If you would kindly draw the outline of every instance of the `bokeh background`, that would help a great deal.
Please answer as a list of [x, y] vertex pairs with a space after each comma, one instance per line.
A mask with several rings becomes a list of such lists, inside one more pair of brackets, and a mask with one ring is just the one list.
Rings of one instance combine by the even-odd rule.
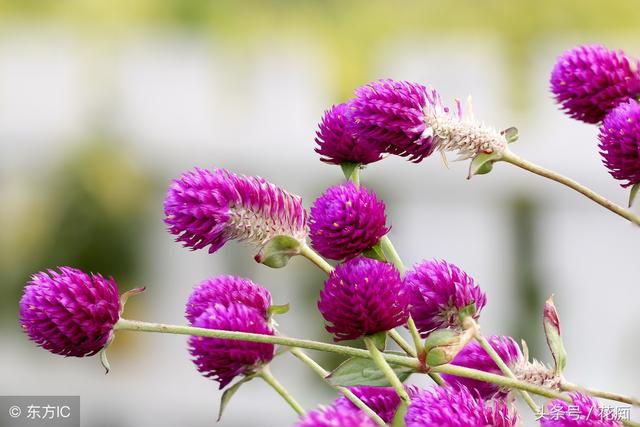
[[[304, 197], [306, 207], [329, 185], [341, 180], [340, 169], [319, 163], [313, 141], [316, 124], [327, 106], [347, 100], [356, 86], [378, 78], [412, 79], [436, 87], [445, 99], [473, 97], [475, 115], [498, 128], [518, 126], [521, 138], [512, 149], [528, 159], [567, 174], [622, 204], [628, 194], [611, 179], [599, 160], [595, 127], [575, 122], [558, 111], [548, 91], [548, 76], [557, 54], [579, 43], [601, 42], [640, 56], [640, 9], [636, 0], [506, 1], [378, 1], [14, 0], [0, 4], [0, 395], [81, 395], [83, 426], [202, 426], [215, 424], [220, 394], [216, 384], [199, 376], [189, 360], [185, 337], [120, 333], [109, 351], [113, 371], [106, 376], [97, 359], [64, 359], [38, 349], [20, 332], [16, 306], [23, 286], [33, 271], [66, 264], [115, 276], [122, 290], [147, 285], [147, 292], [128, 303], [126, 317], [183, 324], [183, 304], [194, 283], [221, 272], [245, 275], [270, 288], [277, 303], [291, 303], [291, 313], [279, 318], [280, 327], [291, 336], [328, 339], [314, 305], [324, 277], [309, 263], [297, 258], [286, 269], [274, 270], [254, 263], [252, 249], [232, 243], [214, 255], [182, 249], [164, 229], [161, 201], [170, 180], [192, 166], [229, 168], [237, 172], [260, 175]], [[447, 170], [437, 155], [417, 165], [393, 157], [368, 167], [362, 181], [376, 190], [387, 203], [393, 239], [407, 265], [433, 256], [457, 263], [474, 276], [488, 294], [489, 303], [482, 316], [483, 331], [526, 339], [535, 357], [550, 362], [541, 332], [541, 308], [545, 298], [555, 292], [569, 356], [567, 378], [581, 384], [640, 396], [639, 233], [630, 224], [578, 195], [504, 163], [490, 174], [466, 181], [467, 164], [451, 163]], [[244, 386], [229, 405], [221, 426], [282, 426], [292, 424], [296, 416], [265, 384], [255, 381]], [[296, 360], [285, 355], [274, 362], [273, 370], [307, 408], [332, 400], [332, 391]], [[328, 369], [338, 362], [330, 356], [313, 354]]]

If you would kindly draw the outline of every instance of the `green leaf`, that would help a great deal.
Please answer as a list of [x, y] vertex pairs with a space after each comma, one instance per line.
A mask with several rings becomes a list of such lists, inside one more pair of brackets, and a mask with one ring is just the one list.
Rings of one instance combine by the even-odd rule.
[[268, 315], [270, 316], [274, 314], [278, 314], [278, 315], [282, 314], [286, 314], [289, 310], [291, 306], [287, 303], [288, 304], [278, 305], [271, 305], [268, 310]]
[[384, 262], [388, 261], [387, 260], [381, 247], [380, 243], [377, 244], [370, 248], [365, 250], [362, 254], [365, 257]]
[[358, 163], [346, 162], [340, 165], [344, 175], [347, 180], [351, 180], [354, 173], [360, 166], [360, 164]]
[[301, 249], [301, 242], [293, 237], [284, 235], [280, 235], [274, 237], [267, 242], [255, 257], [256, 261], [273, 268], [281, 268], [287, 265], [291, 257], [298, 255]]
[[492, 170], [493, 164], [496, 161], [501, 157], [501, 154], [494, 152], [489, 154], [485, 153], [481, 153], [474, 157], [470, 164], [469, 173], [467, 179], [471, 179], [472, 176], [477, 175], [481, 175], [489, 173]]
[[237, 392], [241, 385], [255, 378], [255, 373], [254, 375], [246, 376], [224, 391], [221, 397], [218, 416], [217, 421], [221, 420], [223, 412], [233, 396]]
[[381, 351], [384, 351], [386, 347], [387, 333], [386, 331], [382, 331], [375, 334], [368, 336], [373, 340], [375, 347]]
[[517, 141], [518, 137], [518, 129], [515, 127], [509, 127], [501, 132], [501, 133], [509, 144], [514, 142]]
[[[350, 358], [341, 364], [326, 377], [327, 381], [334, 386], [354, 386], [358, 385], [379, 386], [391, 386], [385, 376], [377, 367], [371, 359], [357, 358]], [[411, 368], [390, 364], [391, 367], [401, 381], [405, 381], [414, 371]]]
[[635, 183], [631, 188], [628, 204], [628, 207], [631, 208], [634, 202], [638, 192], [640, 189], [640, 183]]

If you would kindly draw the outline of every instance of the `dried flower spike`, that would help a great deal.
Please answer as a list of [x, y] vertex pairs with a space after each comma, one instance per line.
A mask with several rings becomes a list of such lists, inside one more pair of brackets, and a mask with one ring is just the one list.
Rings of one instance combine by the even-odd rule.
[[377, 148], [366, 141], [358, 140], [354, 135], [350, 121], [349, 112], [347, 105], [343, 103], [334, 106], [325, 112], [316, 135], [315, 141], [318, 146], [315, 151], [322, 156], [321, 161], [332, 164], [340, 165], [346, 163], [369, 164], [381, 160], [382, 154]]
[[113, 333], [114, 326], [119, 319], [120, 303], [117, 285], [112, 278], [106, 278], [99, 274], [88, 274], [71, 267], [60, 267], [58, 273], [54, 270], [36, 273], [25, 287], [20, 303], [20, 324], [29, 337], [41, 347], [55, 354], [66, 356], [84, 357], [96, 354], [107, 344]]
[[332, 405], [323, 407], [304, 416], [295, 426], [298, 427], [376, 427], [377, 425], [362, 411], [353, 409], [344, 405]]
[[623, 188], [640, 183], [640, 103], [634, 99], [622, 103], [607, 114], [600, 129], [599, 136], [600, 143], [599, 147], [603, 162], [609, 171], [612, 177], [620, 181]]
[[622, 423], [616, 420], [617, 415], [615, 412], [611, 413], [605, 413], [600, 406], [597, 400], [585, 395], [578, 393], [574, 393], [570, 395], [572, 403], [568, 403], [563, 400], [559, 399], [551, 401], [545, 406], [540, 423], [541, 427], [613, 427], [622, 426]]
[[640, 73], [638, 69], [639, 61], [629, 58], [622, 50], [610, 50], [601, 45], [581, 45], [565, 52], [559, 57], [553, 69], [550, 82], [552, 91], [556, 100], [570, 117], [588, 123], [598, 123], [602, 121], [609, 110], [614, 108], [621, 103], [640, 94]]
[[313, 247], [324, 257], [336, 260], [353, 258], [376, 244], [390, 230], [386, 225], [385, 204], [376, 198], [375, 192], [349, 182], [344, 184], [333, 186], [326, 190], [314, 203], [310, 211], [310, 236]]
[[325, 282], [324, 288], [321, 292], [318, 307], [327, 323], [326, 329], [335, 336], [335, 341], [354, 339], [392, 329], [405, 323], [408, 318], [408, 312], [406, 296], [403, 283], [398, 272], [393, 265], [367, 258], [359, 257], [338, 265]]
[[519, 425], [519, 418], [515, 410], [502, 400], [496, 399], [492, 403], [488, 403], [478, 397], [468, 389], [463, 386], [452, 386], [448, 387], [437, 387], [430, 390], [425, 390], [412, 397], [405, 419], [406, 427], [422, 427], [426, 426], [459, 427], [477, 426], [508, 427]]
[[178, 236], [176, 240], [195, 250], [209, 246], [209, 253], [215, 252], [229, 240], [245, 241], [256, 246], [261, 247], [270, 239], [278, 235], [286, 235], [302, 241], [306, 236], [306, 214], [299, 196], [292, 195], [259, 177], [248, 177], [234, 174], [224, 169], [216, 169], [212, 172], [205, 169], [198, 168], [185, 173], [171, 184], [164, 203], [165, 221], [171, 233]]
[[405, 280], [409, 301], [410, 313], [423, 339], [434, 330], [444, 328], [451, 328], [458, 329], [463, 328], [461, 314], [470, 316], [477, 320], [483, 307], [486, 303], [486, 296], [472, 278], [461, 269], [455, 265], [442, 260], [432, 260], [419, 262], [406, 275]]
[[[256, 372], [273, 358], [275, 348], [273, 344], [215, 338], [192, 336], [188, 340], [189, 351], [199, 372], [205, 376], [219, 382], [221, 390], [238, 375], [249, 375]], [[269, 326], [262, 315], [255, 309], [242, 304], [231, 304], [227, 306], [220, 304], [214, 304], [204, 310], [201, 314], [191, 325], [195, 327], [262, 334], [274, 336], [274, 332]]]
[[204, 280], [195, 287], [190, 295], [185, 308], [185, 316], [191, 324], [200, 316], [205, 309], [214, 304], [220, 304], [227, 306], [234, 304], [242, 304], [255, 309], [266, 319], [269, 317], [268, 311], [272, 303], [272, 298], [270, 292], [265, 288], [256, 284], [252, 281], [248, 279], [240, 277], [228, 275], [221, 275]]

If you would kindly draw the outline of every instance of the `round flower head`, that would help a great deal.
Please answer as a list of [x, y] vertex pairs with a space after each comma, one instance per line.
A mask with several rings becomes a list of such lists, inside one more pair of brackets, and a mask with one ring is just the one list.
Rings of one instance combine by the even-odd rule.
[[441, 260], [430, 260], [416, 264], [413, 269], [407, 272], [405, 279], [409, 301], [410, 314], [423, 338], [436, 329], [462, 327], [461, 320], [459, 314], [463, 308], [467, 308], [474, 304], [475, 309], [471, 311], [464, 311], [475, 319], [479, 318], [480, 313], [486, 302], [486, 296], [472, 278], [455, 265]]
[[398, 272], [393, 265], [367, 258], [359, 257], [338, 265], [325, 282], [324, 288], [321, 292], [318, 307], [327, 323], [326, 330], [335, 335], [335, 341], [355, 339], [375, 333], [389, 330], [406, 323], [408, 316], [407, 301], [403, 283]]
[[319, 126], [315, 141], [318, 146], [315, 151], [322, 156], [321, 161], [332, 164], [354, 163], [367, 164], [375, 162], [381, 159], [381, 152], [366, 141], [359, 141], [353, 134], [348, 116], [349, 111], [346, 104], [339, 104], [326, 111]]
[[310, 236], [313, 247], [324, 257], [336, 260], [355, 257], [365, 250], [377, 244], [381, 238], [390, 230], [385, 224], [386, 219], [384, 202], [377, 199], [375, 193], [349, 182], [328, 188], [314, 203], [310, 211]]
[[508, 142], [502, 134], [474, 119], [470, 104], [467, 115], [463, 115], [461, 104], [457, 100], [455, 112], [443, 105], [438, 92], [416, 83], [390, 80], [380, 80], [361, 87], [356, 90], [356, 97], [348, 103], [353, 119], [354, 132], [358, 140], [367, 141], [383, 151], [406, 157], [411, 161], [419, 162], [433, 153], [437, 149], [443, 152], [451, 151], [460, 153], [458, 159], [471, 158], [482, 152], [486, 153], [503, 152]]
[[[475, 340], [468, 344], [456, 355], [451, 364], [497, 374], [502, 374], [499, 368], [483, 348]], [[518, 367], [524, 363], [524, 358], [517, 343], [510, 337], [492, 336], [487, 339], [493, 348], [494, 348], [506, 365], [516, 372]], [[489, 399], [498, 393], [503, 394], [503, 392], [497, 385], [490, 383], [446, 374], [441, 375], [445, 381], [450, 384], [465, 386], [479, 395], [482, 399]]]
[[298, 427], [375, 427], [378, 425], [367, 415], [361, 411], [353, 409], [344, 405], [334, 405], [330, 406], [322, 407], [320, 409], [310, 412], [302, 417], [300, 421], [294, 426]]
[[25, 287], [20, 303], [20, 324], [32, 340], [45, 349], [59, 355], [81, 357], [94, 355], [104, 347], [112, 336], [114, 325], [119, 320], [120, 303], [117, 285], [112, 278], [106, 278], [99, 274], [87, 274], [72, 267], [60, 267], [58, 273], [54, 270], [36, 273]]
[[502, 400], [495, 400], [490, 404], [477, 397], [465, 387], [457, 387], [436, 387], [430, 390], [426, 390], [412, 397], [405, 419], [406, 427], [422, 427], [427, 426], [450, 427], [467, 427], [471, 426], [484, 427], [488, 426], [497, 427], [509, 427], [518, 425], [519, 419], [517, 413]]
[[268, 311], [272, 303], [272, 298], [270, 292], [265, 288], [256, 284], [250, 280], [236, 276], [224, 275], [220, 275], [203, 281], [195, 287], [190, 295], [186, 305], [185, 314], [190, 323], [193, 323], [205, 309], [214, 304], [220, 304], [227, 306], [234, 304], [242, 304], [255, 309], [266, 319], [269, 317]]
[[554, 400], [548, 403], [543, 411], [544, 413], [540, 421], [541, 427], [605, 427], [622, 426], [622, 423], [616, 420], [616, 414], [603, 411], [600, 406], [597, 400], [579, 393], [574, 393], [570, 395], [573, 402], [570, 404], [560, 399]]
[[209, 253], [215, 252], [229, 240], [245, 241], [260, 247], [273, 237], [280, 235], [287, 235], [303, 241], [306, 236], [306, 214], [299, 196], [292, 195], [259, 177], [248, 177], [234, 174], [226, 170], [217, 169], [213, 171], [197, 168], [185, 173], [171, 184], [164, 203], [165, 221], [171, 233], [178, 236], [176, 240], [195, 250], [209, 246]]
[[615, 179], [622, 181], [622, 186], [626, 187], [640, 183], [640, 104], [635, 100], [630, 100], [621, 104], [607, 114], [600, 129], [599, 137], [600, 141], [599, 148], [605, 165]]
[[[365, 404], [383, 419], [387, 423], [391, 423], [398, 407], [400, 403], [400, 399], [396, 391], [391, 387], [363, 386], [349, 387], [349, 390]], [[343, 396], [336, 400], [335, 406], [346, 406], [357, 411], [358, 408], [349, 400]], [[405, 388], [411, 397], [417, 390], [413, 385]]]
[[[248, 375], [253, 373], [273, 358], [275, 348], [273, 344], [215, 338], [192, 336], [188, 340], [189, 351], [198, 370], [206, 377], [219, 381], [221, 390], [238, 375]], [[195, 327], [262, 334], [274, 335], [273, 331], [268, 325], [264, 318], [257, 310], [242, 304], [231, 304], [227, 306], [220, 304], [215, 304], [205, 309], [193, 323]]]
[[612, 51], [601, 45], [583, 45], [564, 52], [558, 59], [551, 74], [551, 88], [556, 100], [567, 114], [573, 118], [588, 123], [597, 123], [601, 121], [609, 110], [615, 107], [621, 102], [640, 94], [640, 74], [638, 70], [638, 61], [631, 59], [621, 50]]

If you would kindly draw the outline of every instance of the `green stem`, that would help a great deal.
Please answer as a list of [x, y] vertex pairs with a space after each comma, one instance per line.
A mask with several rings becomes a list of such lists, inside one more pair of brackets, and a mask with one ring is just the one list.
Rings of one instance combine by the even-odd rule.
[[408, 404], [410, 400], [408, 395], [402, 383], [388, 363], [381, 352], [377, 348], [374, 341], [369, 336], [364, 337], [364, 341], [373, 361], [382, 372], [386, 378], [393, 387], [403, 403]]
[[[382, 427], [387, 427], [387, 425], [381, 417], [377, 414], [352, 392], [348, 388], [339, 386], [334, 386], [330, 384], [330, 385], [341, 393], [358, 408], [364, 412], [378, 425]], [[314, 360], [301, 350], [297, 348], [293, 348], [290, 353], [307, 365], [328, 384], [330, 383], [326, 379], [330, 372], [327, 371]]]
[[314, 251], [307, 245], [303, 244], [300, 250], [300, 254], [308, 259], [326, 273], [329, 274], [333, 271], [333, 268], [327, 261]]
[[403, 263], [399, 255], [388, 236], [386, 235], [380, 239], [380, 244], [387, 257], [394, 265], [398, 270], [403, 277], [405, 273], [405, 268]]
[[264, 366], [257, 375], [261, 378], [275, 390], [293, 409], [297, 414], [301, 416], [306, 414], [306, 411], [302, 407], [293, 397], [286, 389], [271, 373], [268, 366]]
[[591, 396], [624, 403], [640, 407], [640, 399], [631, 396], [627, 396], [616, 393], [604, 391], [583, 387], [570, 383], [566, 382], [562, 382], [560, 386], [563, 391], [577, 391]]
[[396, 342], [405, 353], [410, 356], [415, 357], [417, 356], [416, 351], [395, 329], [393, 329], [388, 331], [389, 336]]
[[562, 184], [578, 192], [607, 209], [613, 212], [635, 224], [640, 226], [640, 216], [639, 216], [609, 200], [574, 180], [525, 160], [508, 150], [503, 153], [501, 160], [508, 162], [523, 169], [538, 175], [552, 180]]
[[417, 354], [422, 354], [424, 351], [424, 347], [423, 342], [415, 323], [411, 315], [410, 315], [408, 319], [407, 325], [413, 340], [416, 350]]

